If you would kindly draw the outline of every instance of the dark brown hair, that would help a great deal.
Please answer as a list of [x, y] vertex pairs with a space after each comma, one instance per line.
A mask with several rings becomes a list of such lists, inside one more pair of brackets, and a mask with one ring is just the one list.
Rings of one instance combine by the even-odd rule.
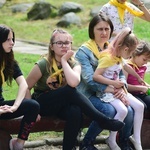
[[[15, 42], [15, 35], [13, 30], [9, 27], [5, 25], [0, 25], [0, 69], [1, 71], [3, 67], [5, 68], [4, 71], [5, 80], [7, 80], [7, 84], [10, 85], [11, 85], [13, 78], [13, 73], [14, 73], [13, 71], [14, 63], [17, 63], [15, 59], [14, 58], [14, 54], [12, 50], [8, 53], [6, 53], [2, 45], [8, 38], [9, 33], [12, 32], [13, 36], [13, 42]], [[0, 85], [2, 85], [2, 78], [0, 75]]]
[[146, 55], [150, 60], [150, 44], [144, 41], [140, 41], [140, 42], [137, 47], [133, 54], [133, 57], [142, 55]]
[[89, 38], [94, 39], [95, 39], [94, 32], [94, 28], [99, 22], [103, 21], [108, 23], [110, 27], [111, 30], [110, 37], [109, 37], [110, 39], [113, 32], [114, 28], [112, 21], [108, 18], [110, 17], [107, 17], [104, 13], [100, 12], [100, 13], [93, 17], [89, 24], [88, 32], [89, 34]]

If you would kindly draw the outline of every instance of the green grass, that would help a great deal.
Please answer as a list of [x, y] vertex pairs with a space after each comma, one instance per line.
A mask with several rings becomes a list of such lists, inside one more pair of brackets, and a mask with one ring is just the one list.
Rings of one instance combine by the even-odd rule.
[[[19, 38], [35, 41], [46, 43], [48, 43], [51, 32], [56, 28], [56, 24], [60, 18], [55, 15], [58, 13], [58, 10], [53, 9], [53, 10], [52, 14], [50, 18], [45, 20], [29, 21], [27, 20], [27, 16], [26, 14], [16, 13], [14, 14], [10, 11], [12, 10], [7, 8], [7, 7], [13, 5], [11, 4], [15, 3], [15, 0], [11, 2], [8, 2], [5, 7], [1, 10], [0, 11], [0, 22], [8, 25], [12, 27], [14, 30], [16, 34], [16, 37]], [[75, 2], [82, 4], [84, 7], [84, 11], [83, 11], [77, 14], [81, 17], [83, 25], [79, 27], [77, 27], [73, 25], [67, 28], [66, 30], [68, 30], [74, 37], [74, 44], [77, 46], [82, 45], [80, 44], [88, 38], [87, 33], [87, 28], [90, 17], [89, 15], [91, 8], [92, 8], [105, 2], [107, 1], [105, 0], [99, 2], [99, 0], [92, 0], [88, 1], [84, 0], [78, 0]], [[59, 8], [63, 2], [65, 2], [65, 0], [62, 0], [61, 2], [49, 0], [46, 1]], [[22, 4], [24, 2], [33, 2], [33, 0], [27, 0], [29, 1], [22, 0]], [[85, 4], [86, 2], [86, 6]]]
[[[20, 13], [12, 13], [10, 8], [9, 7], [17, 2], [20, 2], [17, 0], [13, 0], [12, 2], [8, 1], [6, 5], [1, 9], [0, 10], [0, 23], [7, 24], [7, 25], [12, 27], [14, 30], [16, 34], [16, 38], [24, 39], [28, 40], [41, 42], [44, 43], [49, 43], [49, 40], [51, 32], [56, 28], [56, 24], [60, 18], [60, 17], [55, 15], [58, 13], [58, 10], [53, 9], [52, 14], [49, 18], [45, 20], [29, 21], [27, 19], [27, 15], [25, 12], [24, 14]], [[81, 45], [82, 43], [88, 39], [88, 35], [87, 32], [89, 21], [91, 18], [89, 15], [91, 9], [95, 7], [99, 6], [109, 1], [107, 0], [100, 0], [102, 1], [96, 0], [88, 0], [90, 1], [84, 0], [76, 0], [77, 3], [81, 4], [84, 8], [83, 12], [76, 13], [81, 17], [82, 23], [83, 24], [79, 27], [72, 25], [65, 29], [68, 31], [73, 35], [74, 39], [74, 46], [77, 47]], [[137, 17], [135, 20], [135, 33], [139, 38], [144, 39], [147, 41], [150, 41], [150, 32], [149, 23], [140, 19], [140, 21]], [[46, 0], [51, 4], [57, 7], [58, 8], [62, 5], [65, 0], [60, 1]], [[26, 2], [38, 2], [35, 0], [22, 0], [21, 3]]]
[[[18, 53], [14, 53], [15, 55], [15, 57], [19, 64], [21, 68], [22, 72], [25, 77], [27, 77], [28, 74], [30, 70], [31, 70], [35, 63], [40, 57], [40, 55], [24, 54]], [[5, 99], [10, 100], [15, 98], [17, 93], [18, 87], [15, 81], [13, 81], [12, 86], [13, 87], [10, 87], [5, 84], [3, 88], [4, 91], [3, 94], [5, 98]]]
[[150, 83], [150, 72], [148, 74], [147, 72], [145, 76], [145, 80], [149, 85]]

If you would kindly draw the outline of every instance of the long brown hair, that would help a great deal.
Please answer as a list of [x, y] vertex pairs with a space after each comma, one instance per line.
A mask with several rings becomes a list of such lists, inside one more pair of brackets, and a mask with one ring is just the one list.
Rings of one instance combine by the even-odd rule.
[[[14, 33], [13, 34], [13, 42], [15, 42], [15, 35], [13, 30], [9, 27], [5, 25], [0, 25], [0, 70], [2, 70], [4, 66], [4, 72], [3, 70], [5, 79], [6, 80], [8, 85], [11, 85], [13, 79], [13, 75], [14, 71], [13, 68], [15, 63], [17, 63], [15, 59], [14, 58], [14, 54], [12, 49], [9, 53], [6, 53], [2, 45], [7, 39], [10, 32]], [[2, 74], [0, 77], [0, 85], [2, 85]]]

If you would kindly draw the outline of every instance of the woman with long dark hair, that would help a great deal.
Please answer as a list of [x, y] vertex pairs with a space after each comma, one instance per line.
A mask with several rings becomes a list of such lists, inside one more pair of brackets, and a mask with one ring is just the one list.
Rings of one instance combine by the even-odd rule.
[[[12, 49], [14, 45], [15, 41], [15, 34], [13, 30], [5, 25], [0, 25], [0, 120], [12, 119], [18, 117], [23, 116], [20, 126], [18, 137], [10, 140], [10, 150], [23, 150], [23, 147], [25, 142], [28, 138], [30, 131], [34, 125], [36, 121], [37, 116], [39, 112], [39, 105], [35, 100], [27, 99], [24, 98], [28, 87], [25, 79], [21, 71], [17, 62], [14, 57], [14, 54]], [[5, 100], [2, 95], [3, 89], [2, 90], [3, 85], [7, 83], [7, 85], [11, 86], [12, 84], [13, 79], [15, 80], [18, 85], [18, 91], [15, 100]], [[17, 92], [15, 91], [11, 91], [15, 93]]]

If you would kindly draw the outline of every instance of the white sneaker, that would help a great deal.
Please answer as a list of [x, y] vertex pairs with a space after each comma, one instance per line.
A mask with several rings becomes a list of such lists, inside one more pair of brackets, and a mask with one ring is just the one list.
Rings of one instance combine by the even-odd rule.
[[132, 143], [134, 146], [136, 150], [143, 150], [141, 144], [135, 141], [136, 140], [132, 137], [134, 136], [130, 136], [129, 138]]

